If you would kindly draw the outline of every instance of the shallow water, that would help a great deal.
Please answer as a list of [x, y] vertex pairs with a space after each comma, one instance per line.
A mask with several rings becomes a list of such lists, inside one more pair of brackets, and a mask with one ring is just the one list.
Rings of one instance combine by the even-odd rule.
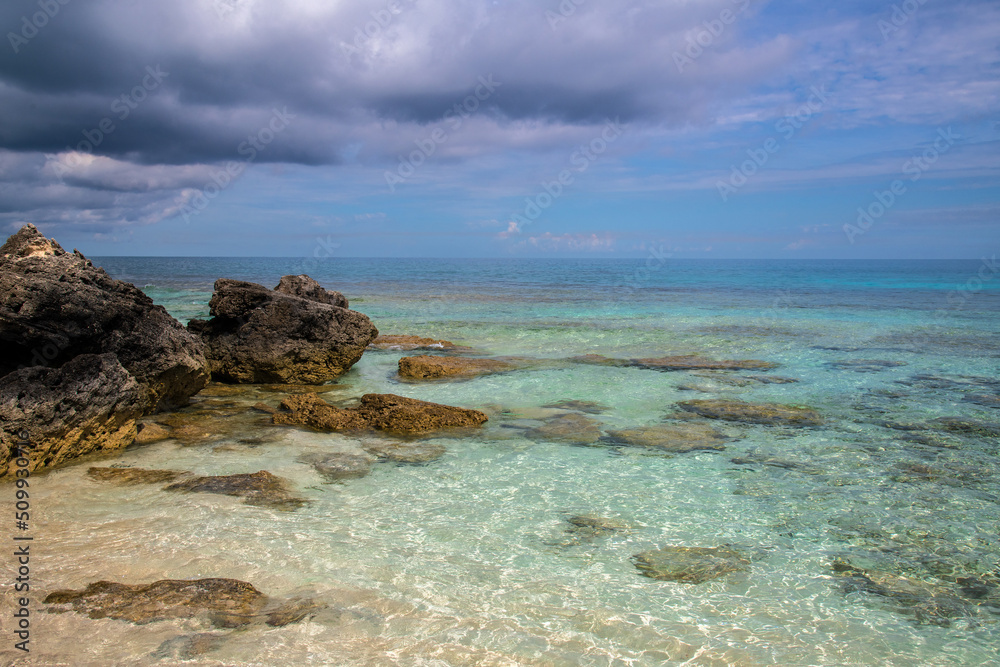
[[[400, 352], [371, 351], [323, 397], [336, 402], [376, 390], [488, 411], [491, 421], [477, 436], [432, 438], [448, 449], [444, 457], [423, 465], [376, 464], [368, 477], [329, 484], [299, 458], [310, 453], [357, 447], [357, 438], [268, 425], [264, 417], [235, 409], [231, 427], [198, 444], [173, 441], [133, 448], [98, 464], [228, 474], [266, 470], [285, 478], [308, 505], [292, 512], [247, 505], [227, 496], [166, 493], [158, 485], [122, 487], [90, 480], [86, 462], [34, 478], [35, 537], [32, 566], [40, 592], [83, 586], [100, 578], [137, 584], [164, 578], [235, 577], [275, 597], [311, 596], [330, 605], [310, 620], [285, 627], [219, 631], [199, 619], [138, 625], [71, 614], [35, 616], [31, 665], [177, 664], [160, 645], [176, 636], [215, 631], [222, 643], [184, 665], [979, 665], [994, 662], [1000, 640], [998, 606], [967, 598], [946, 625], [884, 595], [846, 589], [831, 567], [834, 557], [952, 591], [961, 577], [1000, 577], [1000, 438], [986, 434], [888, 428], [948, 416], [1000, 423], [998, 410], [964, 400], [969, 395], [1000, 394], [1000, 292], [989, 281], [954, 310], [947, 298], [977, 270], [978, 262], [738, 263], [670, 262], [642, 274], [647, 262], [484, 262], [392, 260], [326, 261], [309, 272], [327, 287], [340, 289], [386, 333], [409, 333], [448, 339], [488, 354], [560, 359], [591, 353], [624, 358], [687, 354], [779, 362], [772, 374], [800, 379], [799, 383], [734, 385], [726, 379], [755, 376], [753, 372], [690, 373], [568, 364], [447, 383], [401, 384], [394, 375]], [[659, 456], [633, 448], [573, 445], [529, 439], [523, 427], [537, 425], [541, 406], [564, 399], [594, 400], [609, 408], [595, 417], [604, 430], [655, 424], [677, 411], [674, 403], [701, 397], [810, 405], [826, 418], [824, 426], [810, 429], [714, 422], [731, 439], [726, 450]], [[300, 260], [99, 259], [97, 263], [140, 286], [181, 320], [205, 315], [214, 277], [235, 277], [274, 285], [282, 274], [302, 272]], [[640, 577], [631, 555], [666, 545], [737, 548], [752, 558], [749, 570], [695, 586]], [[569, 532], [568, 516], [588, 513], [622, 521], [630, 530], [587, 539]], [[238, 406], [279, 401], [281, 394], [254, 390], [232, 397], [198, 396], [195, 408], [233, 400]]]

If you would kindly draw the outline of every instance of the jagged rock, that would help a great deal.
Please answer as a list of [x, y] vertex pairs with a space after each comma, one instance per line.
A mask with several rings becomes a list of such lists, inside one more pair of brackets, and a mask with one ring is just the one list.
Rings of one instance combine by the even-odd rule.
[[442, 445], [437, 443], [417, 442], [369, 441], [362, 444], [364, 450], [382, 460], [399, 463], [414, 464], [422, 464], [438, 459], [446, 453], [446, 448]]
[[547, 420], [544, 425], [525, 431], [528, 437], [539, 440], [560, 442], [572, 444], [591, 444], [598, 441], [601, 437], [598, 421], [577, 413], [570, 413], [556, 416]]
[[631, 365], [643, 368], [664, 371], [696, 370], [768, 370], [778, 367], [776, 363], [757, 360], [725, 360], [721, 361], [695, 355], [681, 355], [655, 358], [630, 359]]
[[47, 610], [52, 614], [72, 611], [84, 614], [94, 619], [111, 618], [141, 624], [164, 620], [190, 618], [205, 614], [215, 626], [228, 628], [245, 626], [258, 622], [279, 626], [298, 621], [322, 606], [313, 602], [304, 605], [302, 601], [279, 602], [271, 600], [249, 583], [233, 579], [219, 578], [209, 578], [197, 580], [163, 580], [148, 584], [132, 585], [106, 581], [94, 582], [79, 590], [58, 590], [44, 598], [44, 604], [54, 605]]
[[137, 468], [91, 467], [87, 471], [88, 476], [98, 481], [107, 481], [122, 485], [154, 484], [174, 481], [179, 477], [190, 475], [190, 472], [173, 470], [157, 470]]
[[133, 443], [136, 436], [136, 421], [148, 411], [149, 392], [125, 370], [112, 353], [98, 355], [86, 354], [77, 356], [60, 368], [30, 367], [9, 374], [0, 379], [0, 426], [4, 435], [0, 440], [0, 479], [15, 466], [14, 448], [20, 432], [27, 433], [30, 446], [24, 448], [32, 471], [48, 468], [88, 454], [117, 451]]
[[464, 346], [459, 346], [449, 341], [411, 335], [380, 335], [369, 345], [370, 349], [407, 351], [422, 350], [429, 350], [454, 351], [471, 349]]
[[334, 304], [347, 302], [341, 296], [327, 291], [306, 276], [286, 276], [275, 291], [258, 284], [227, 279], [218, 279], [210, 305], [211, 320], [192, 320], [187, 327], [205, 341], [208, 363], [213, 379], [229, 383], [322, 384], [346, 372], [360, 359], [366, 347], [379, 333], [365, 315]]
[[203, 344], [134, 285], [113, 279], [78, 252], [67, 253], [53, 240], [46, 240], [33, 225], [26, 225], [0, 248], [0, 342], [5, 352], [0, 359], [0, 377], [20, 368], [34, 366], [59, 367], [82, 354], [113, 353], [120, 363], [149, 393], [149, 411], [160, 411], [182, 405], [205, 385], [208, 379]]
[[422, 380], [448, 378], [452, 377], [465, 378], [507, 371], [517, 368], [516, 364], [507, 361], [492, 359], [449, 357], [423, 355], [419, 356], [401, 358], [398, 363], [398, 370], [400, 377], [413, 380]]
[[171, 432], [169, 428], [160, 424], [150, 422], [137, 424], [137, 434], [135, 440], [135, 444], [149, 444], [171, 438]]
[[669, 546], [658, 549], [642, 552], [632, 557], [633, 562], [643, 575], [653, 579], [692, 584], [698, 584], [718, 578], [732, 572], [746, 571], [750, 563], [749, 559], [740, 553], [727, 547], [708, 548]]
[[755, 404], [731, 400], [693, 400], [677, 403], [681, 409], [707, 418], [746, 423], [792, 426], [813, 426], [822, 424], [823, 420], [817, 412], [808, 408], [775, 404]]
[[590, 414], [601, 414], [611, 409], [607, 406], [593, 401], [567, 399], [542, 406], [544, 408], [549, 408], [565, 410]]
[[372, 460], [364, 455], [339, 452], [337, 453], [321, 453], [304, 456], [300, 460], [304, 463], [311, 464], [315, 470], [329, 480], [337, 480], [363, 477], [369, 474], [371, 470]]
[[327, 290], [307, 275], [289, 275], [281, 278], [274, 291], [299, 297], [312, 301], [349, 309], [349, 302], [341, 292]]
[[730, 439], [725, 435], [705, 424], [691, 423], [674, 423], [610, 431], [604, 441], [610, 444], [640, 447], [671, 453], [683, 453], [700, 450], [713, 450], [720, 451], [726, 448], [724, 443]]
[[266, 471], [259, 471], [251, 474], [239, 474], [224, 476], [207, 476], [179, 481], [164, 488], [165, 491], [181, 491], [210, 493], [242, 497], [247, 504], [273, 507], [280, 509], [296, 509], [306, 503], [303, 499], [292, 497], [283, 480]]

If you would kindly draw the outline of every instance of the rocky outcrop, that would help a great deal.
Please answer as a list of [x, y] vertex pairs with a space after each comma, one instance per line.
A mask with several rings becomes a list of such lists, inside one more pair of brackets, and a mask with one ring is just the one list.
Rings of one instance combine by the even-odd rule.
[[282, 479], [266, 471], [260, 471], [250, 474], [239, 474], [224, 476], [215, 476], [197, 477], [180, 481], [165, 487], [164, 491], [180, 491], [210, 493], [242, 497], [246, 504], [265, 506], [281, 509], [296, 509], [306, 503], [303, 499], [293, 497]]
[[808, 408], [775, 404], [757, 404], [727, 400], [693, 400], [677, 403], [681, 409], [707, 418], [746, 423], [791, 426], [814, 426], [823, 424], [823, 420], [816, 411]]
[[285, 276], [274, 291], [258, 284], [227, 279], [217, 280], [210, 303], [211, 320], [192, 320], [187, 328], [201, 337], [206, 346], [206, 354], [213, 379], [229, 383], [322, 384], [346, 372], [360, 359], [366, 348], [379, 333], [366, 315], [345, 308], [347, 301], [339, 293], [327, 291], [307, 276]]
[[330, 405], [314, 394], [301, 394], [286, 398], [281, 405], [287, 412], [274, 414], [272, 418], [275, 424], [301, 424], [323, 431], [343, 431], [368, 429], [409, 434], [425, 433], [451, 427], [469, 427], [480, 426], [488, 420], [487, 415], [479, 411], [432, 403], [390, 394], [365, 394], [357, 407], [343, 409]]
[[141, 624], [172, 619], [185, 619], [205, 615], [217, 627], [232, 628], [261, 623], [277, 627], [299, 621], [320, 609], [323, 605], [310, 601], [298, 600], [280, 601], [271, 599], [247, 582], [223, 578], [209, 578], [197, 580], [162, 580], [149, 584], [132, 585], [107, 581], [94, 582], [79, 590], [61, 590], [50, 593], [43, 602], [53, 606], [46, 610], [51, 613], [78, 612], [94, 619], [109, 618]]
[[423, 355], [419, 356], [401, 358], [398, 363], [398, 370], [400, 377], [413, 380], [426, 380], [448, 378], [468, 378], [483, 375], [513, 370], [519, 366], [511, 362], [493, 359], [475, 358], [447, 357]]
[[78, 252], [67, 253], [53, 240], [45, 239], [33, 225], [26, 225], [0, 248], [0, 343], [4, 350], [0, 363], [0, 377], [24, 367], [41, 366], [56, 368], [83, 354], [112, 353], [122, 365], [147, 391], [150, 411], [160, 411], [182, 405], [206, 384], [208, 377], [202, 343], [178, 322], [134, 285], [113, 279]]
[[639, 447], [654, 451], [670, 453], [683, 453], [701, 450], [713, 450], [720, 451], [726, 449], [725, 444], [729, 439], [723, 434], [704, 424], [690, 423], [677, 423], [641, 427], [610, 431], [603, 440], [609, 444]]
[[679, 583], [698, 584], [719, 578], [729, 573], [743, 571], [749, 567], [750, 560], [740, 553], [728, 547], [705, 548], [695, 547], [667, 546], [660, 549], [642, 552], [632, 557], [634, 564], [644, 576], [654, 579]]
[[29, 471], [48, 468], [85, 455], [119, 450], [131, 444], [136, 436], [136, 421], [148, 411], [150, 397], [147, 389], [125, 370], [112, 353], [99, 355], [87, 354], [79, 355], [59, 368], [29, 367], [9, 374], [0, 379], [0, 425], [5, 433], [0, 441], [0, 479], [14, 466], [14, 440], [19, 433], [27, 435], [28, 446], [19, 449], [27, 454]]

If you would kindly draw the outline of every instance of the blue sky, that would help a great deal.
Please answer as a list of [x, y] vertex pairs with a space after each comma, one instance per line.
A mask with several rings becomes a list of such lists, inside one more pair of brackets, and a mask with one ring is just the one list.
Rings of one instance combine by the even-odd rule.
[[721, 0], [598, 3], [594, 1], [375, 0], [371, 2], [180, 0], [170, 3], [12, 1], [0, 9], [7, 42], [0, 46], [0, 222], [9, 234], [28, 221], [67, 246], [92, 255], [193, 255], [539, 257], [637, 257], [660, 248], [676, 257], [823, 258], [976, 258], [1000, 252], [1000, 2]]

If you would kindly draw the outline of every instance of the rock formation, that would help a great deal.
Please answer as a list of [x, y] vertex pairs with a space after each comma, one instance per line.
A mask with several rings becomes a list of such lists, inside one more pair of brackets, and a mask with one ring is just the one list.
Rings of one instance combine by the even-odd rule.
[[285, 411], [274, 414], [272, 419], [275, 424], [300, 424], [325, 431], [363, 430], [368, 429], [410, 434], [430, 432], [449, 427], [466, 427], [479, 426], [488, 420], [487, 415], [479, 411], [432, 403], [390, 394], [365, 394], [356, 408], [343, 409], [330, 405], [314, 394], [300, 394], [288, 397], [281, 403]]
[[53, 240], [45, 239], [33, 225], [26, 225], [0, 248], [0, 343], [5, 348], [0, 363], [0, 377], [23, 367], [39, 366], [58, 367], [82, 354], [113, 353], [121, 364], [148, 392], [150, 410], [159, 411], [183, 405], [207, 383], [203, 345], [178, 322], [134, 285], [113, 279], [78, 252], [67, 253]]
[[448, 378], [468, 378], [481, 375], [508, 371], [517, 368], [516, 364], [503, 360], [476, 358], [446, 357], [439, 356], [421, 355], [412, 357], [404, 357], [400, 359], [398, 365], [400, 377], [408, 379], [421, 380]]
[[366, 348], [378, 335], [377, 329], [365, 315], [346, 308], [347, 300], [338, 292], [328, 292], [308, 276], [284, 276], [274, 291], [258, 284], [227, 279], [217, 280], [209, 306], [212, 320], [192, 320], [188, 326], [190, 331], [200, 336], [205, 343], [209, 366], [213, 379], [229, 383], [322, 384], [346, 372], [360, 359]]
[[747, 423], [790, 426], [813, 426], [820, 425], [824, 422], [817, 412], [808, 408], [775, 404], [756, 404], [739, 401], [725, 400], [694, 400], [677, 403], [682, 409], [708, 418]]

